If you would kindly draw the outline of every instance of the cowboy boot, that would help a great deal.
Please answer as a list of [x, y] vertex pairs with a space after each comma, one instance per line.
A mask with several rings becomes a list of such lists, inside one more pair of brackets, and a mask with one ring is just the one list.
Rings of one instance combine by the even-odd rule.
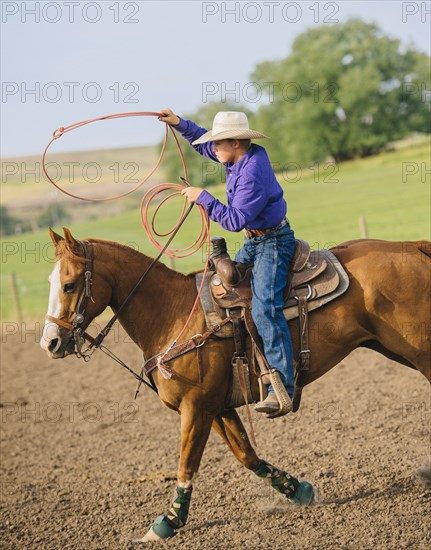
[[286, 389], [281, 381], [279, 373], [275, 369], [271, 369], [265, 376], [273, 388], [274, 393], [269, 393], [265, 400], [258, 403], [255, 407], [256, 412], [267, 413], [268, 418], [274, 418], [285, 415], [292, 411], [292, 401], [287, 392]]
[[254, 410], [260, 413], [272, 413], [280, 411], [280, 405], [275, 393], [270, 392], [267, 396], [265, 400], [261, 401], [255, 405]]

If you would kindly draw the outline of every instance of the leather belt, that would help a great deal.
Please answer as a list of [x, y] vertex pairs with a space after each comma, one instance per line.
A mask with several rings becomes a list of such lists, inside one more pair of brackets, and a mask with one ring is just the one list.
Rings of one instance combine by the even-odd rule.
[[289, 220], [285, 217], [278, 225], [272, 228], [266, 229], [244, 229], [244, 232], [247, 238], [249, 238], [266, 235], [274, 232], [289, 224]]

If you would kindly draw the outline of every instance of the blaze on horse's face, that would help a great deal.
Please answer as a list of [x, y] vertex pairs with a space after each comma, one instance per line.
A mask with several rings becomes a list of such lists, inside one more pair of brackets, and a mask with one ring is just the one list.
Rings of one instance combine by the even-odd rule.
[[[48, 308], [47, 315], [68, 323], [72, 322], [83, 284], [84, 263], [70, 261], [74, 250], [74, 244], [71, 239], [70, 233], [65, 233], [66, 239], [57, 234], [50, 229], [50, 235], [56, 249], [57, 260], [49, 279], [50, 287]], [[71, 330], [61, 326], [47, 319], [45, 323], [40, 345], [48, 354], [50, 358], [62, 358], [74, 352], [74, 342]]]
[[[84, 275], [85, 265], [82, 247], [72, 236], [69, 230], [64, 227], [64, 238], [54, 232], [50, 228], [50, 235], [56, 249], [57, 261], [49, 278], [50, 288], [48, 310], [47, 315], [71, 325], [75, 316], [80, 296], [84, 288]], [[75, 345], [71, 329], [63, 327], [48, 319], [45, 323], [40, 345], [47, 353], [50, 358], [63, 358], [70, 354], [74, 353]], [[81, 328], [84, 330], [98, 313], [90, 298]]]

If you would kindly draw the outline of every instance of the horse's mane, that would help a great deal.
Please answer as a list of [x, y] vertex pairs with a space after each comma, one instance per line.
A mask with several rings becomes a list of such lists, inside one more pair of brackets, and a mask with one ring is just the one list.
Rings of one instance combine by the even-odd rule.
[[[110, 247], [114, 247], [126, 256], [126, 262], [128, 258], [132, 261], [136, 259], [144, 259], [150, 263], [153, 259], [153, 258], [134, 248], [130, 246], [119, 243], [115, 241], [100, 239], [89, 238], [84, 240], [97, 244], [106, 245]], [[155, 267], [163, 273], [169, 274], [171, 277], [174, 276], [179, 279], [183, 280], [189, 278], [189, 276], [170, 268], [160, 261], [158, 261]]]

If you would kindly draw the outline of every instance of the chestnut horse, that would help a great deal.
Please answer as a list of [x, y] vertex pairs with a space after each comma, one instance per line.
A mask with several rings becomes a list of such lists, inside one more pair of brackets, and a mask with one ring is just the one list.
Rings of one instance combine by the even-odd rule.
[[[430, 242], [389, 242], [381, 240], [359, 240], [348, 242], [331, 249], [343, 265], [350, 278], [350, 285], [346, 293], [334, 301], [312, 312], [309, 319], [310, 331], [311, 366], [306, 383], [310, 383], [323, 375], [359, 346], [368, 347], [399, 363], [418, 370], [431, 381], [431, 348], [429, 299], [431, 288], [431, 265]], [[152, 375], [159, 397], [165, 405], [181, 414], [181, 442], [176, 497], [168, 513], [157, 518], [142, 541], [171, 537], [177, 529], [186, 523], [192, 488], [192, 480], [198, 469], [211, 427], [220, 435], [242, 465], [264, 478], [275, 488], [296, 504], [310, 504], [313, 500], [313, 487], [259, 458], [252, 446], [236, 410], [225, 410], [234, 345], [232, 339], [209, 338], [201, 349], [202, 363], [198, 368], [196, 353], [190, 353], [172, 361], [173, 377], [166, 380], [156, 368]], [[85, 294], [85, 272], [88, 268], [83, 249], [93, 250], [91, 296], [86, 302], [81, 326], [84, 330], [108, 306], [117, 311], [150, 263], [150, 258], [128, 247], [113, 242], [96, 239], [76, 241], [68, 229], [64, 229], [64, 238], [49, 230], [56, 249], [57, 261], [51, 276], [48, 316], [41, 345], [51, 358], [62, 358], [76, 350], [71, 325], [78, 311], [82, 313], [82, 298]], [[119, 315], [119, 321], [147, 358], [166, 350], [183, 327], [196, 297], [195, 276], [178, 273], [157, 262], [129, 304]], [[203, 311], [199, 307], [191, 319], [186, 339], [206, 331]], [[298, 323], [294, 320], [289, 322], [296, 357], [298, 351]]]

